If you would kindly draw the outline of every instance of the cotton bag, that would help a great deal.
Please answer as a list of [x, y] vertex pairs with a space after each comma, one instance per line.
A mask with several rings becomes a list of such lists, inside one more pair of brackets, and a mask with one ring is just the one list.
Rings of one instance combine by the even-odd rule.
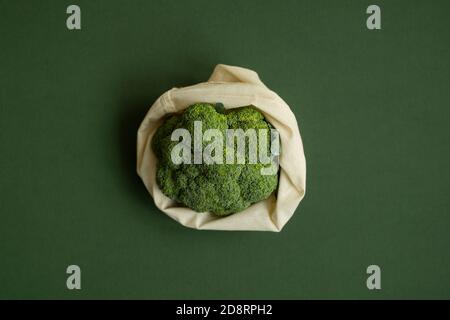
[[[219, 64], [215, 68], [208, 81], [187, 87], [171, 89], [158, 98], [146, 115], [138, 130], [137, 139], [137, 172], [143, 181], [147, 189], [152, 196], [157, 207], [173, 219], [185, 226], [196, 229], [229, 230], [280, 231], [294, 213], [305, 193], [306, 171], [306, 165], [302, 142], [297, 122], [295, 116], [289, 107], [277, 94], [266, 87], [259, 78], [256, 72], [244, 68]], [[219, 217], [209, 213], [198, 213], [177, 203], [163, 194], [156, 183], [157, 159], [151, 147], [151, 139], [167, 114], [174, 113], [185, 110], [189, 105], [200, 102], [214, 104], [220, 102], [228, 109], [251, 105], [255, 106], [279, 132], [281, 147], [278, 188], [268, 199], [255, 203], [243, 211], [224, 217]]]

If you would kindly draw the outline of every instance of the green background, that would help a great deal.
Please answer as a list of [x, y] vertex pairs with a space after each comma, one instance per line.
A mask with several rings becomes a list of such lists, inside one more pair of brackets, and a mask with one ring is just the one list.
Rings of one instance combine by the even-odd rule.
[[[450, 298], [449, 104], [450, 96], [450, 1], [377, 1], [382, 11], [382, 30], [371, 31], [366, 28], [366, 9], [373, 1], [117, 1], [74, 1], [82, 10], [82, 31], [69, 31], [66, 27], [66, 8], [73, 1], [0, 1], [0, 298], [266, 298], [270, 299], [325, 298]], [[135, 171], [135, 142], [137, 127], [154, 100], [170, 87], [190, 85], [206, 80], [218, 62], [256, 69], [263, 81], [289, 103], [299, 122], [307, 160], [307, 193], [294, 216], [281, 233], [196, 231], [181, 226], [157, 210]], [[82, 291], [66, 290], [66, 266], [76, 264], [82, 268]], [[382, 267], [382, 290], [369, 291], [366, 287], [366, 268], [373, 263]]]

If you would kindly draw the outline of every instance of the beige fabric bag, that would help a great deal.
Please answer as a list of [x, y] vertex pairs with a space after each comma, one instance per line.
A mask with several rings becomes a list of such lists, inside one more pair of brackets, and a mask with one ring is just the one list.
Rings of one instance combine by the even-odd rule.
[[[265, 86], [259, 78], [256, 72], [247, 69], [219, 64], [215, 68], [208, 82], [182, 88], [174, 88], [168, 91], [158, 98], [148, 112], [138, 130], [137, 145], [137, 171], [149, 192], [152, 196], [157, 207], [169, 216], [185, 226], [197, 229], [236, 230], [280, 231], [291, 217], [305, 193], [306, 167], [303, 146], [296, 119], [289, 107], [280, 97]], [[186, 207], [181, 207], [174, 201], [164, 195], [159, 188], [156, 182], [156, 170], [157, 160], [151, 148], [151, 140], [165, 115], [180, 111], [197, 102], [215, 103], [220, 102], [227, 108], [234, 108], [247, 105], [254, 105], [263, 113], [266, 118], [279, 132], [281, 142], [280, 171], [279, 184], [276, 197], [272, 195], [266, 200], [258, 202], [241, 212], [225, 217], [218, 217], [208, 213], [198, 213]]]

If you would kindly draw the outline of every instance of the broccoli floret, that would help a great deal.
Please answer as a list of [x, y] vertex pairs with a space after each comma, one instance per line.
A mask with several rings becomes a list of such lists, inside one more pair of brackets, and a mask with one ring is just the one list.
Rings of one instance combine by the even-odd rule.
[[[158, 184], [163, 193], [170, 198], [198, 212], [210, 212], [220, 216], [235, 213], [245, 209], [254, 203], [268, 198], [272, 192], [276, 190], [278, 183], [278, 174], [270, 175], [261, 175], [261, 168], [268, 166], [260, 163], [250, 164], [247, 152], [245, 164], [226, 164], [226, 142], [223, 143], [223, 164], [184, 164], [174, 164], [171, 160], [171, 152], [173, 147], [180, 142], [171, 140], [171, 133], [178, 128], [186, 128], [193, 138], [194, 134], [194, 121], [202, 121], [202, 129], [203, 133], [208, 129], [218, 129], [226, 139], [226, 129], [268, 129], [272, 128], [261, 113], [252, 106], [243, 107], [229, 111], [225, 110], [222, 104], [197, 103], [188, 107], [182, 114], [171, 116], [159, 127], [152, 141], [152, 147], [159, 161], [156, 175]], [[270, 131], [268, 131], [268, 140], [266, 154], [270, 154]], [[203, 147], [210, 142], [202, 142]]]

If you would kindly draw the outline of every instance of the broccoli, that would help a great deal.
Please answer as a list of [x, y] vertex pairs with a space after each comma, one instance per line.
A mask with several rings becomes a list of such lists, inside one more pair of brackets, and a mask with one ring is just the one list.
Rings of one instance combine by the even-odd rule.
[[[190, 106], [181, 114], [172, 115], [159, 127], [152, 140], [152, 147], [158, 160], [156, 179], [159, 186], [163, 193], [170, 198], [198, 212], [209, 212], [219, 216], [222, 216], [242, 211], [254, 203], [268, 198], [278, 185], [278, 174], [268, 175], [261, 175], [261, 169], [268, 164], [256, 163], [249, 163], [247, 154], [245, 163], [228, 163], [196, 164], [188, 163], [174, 164], [171, 160], [172, 148], [180, 142], [171, 140], [171, 134], [176, 129], [183, 128], [188, 130], [190, 134], [194, 135], [194, 121], [202, 121], [202, 133], [209, 129], [219, 129], [225, 138], [227, 129], [241, 129], [245, 131], [250, 128], [257, 129], [269, 129], [273, 128], [264, 118], [262, 114], [252, 106], [247, 106], [230, 110], [225, 110], [222, 104], [197, 103]], [[269, 134], [267, 146], [267, 154], [270, 154], [271, 143]], [[203, 140], [202, 144], [203, 148], [207, 143]]]

